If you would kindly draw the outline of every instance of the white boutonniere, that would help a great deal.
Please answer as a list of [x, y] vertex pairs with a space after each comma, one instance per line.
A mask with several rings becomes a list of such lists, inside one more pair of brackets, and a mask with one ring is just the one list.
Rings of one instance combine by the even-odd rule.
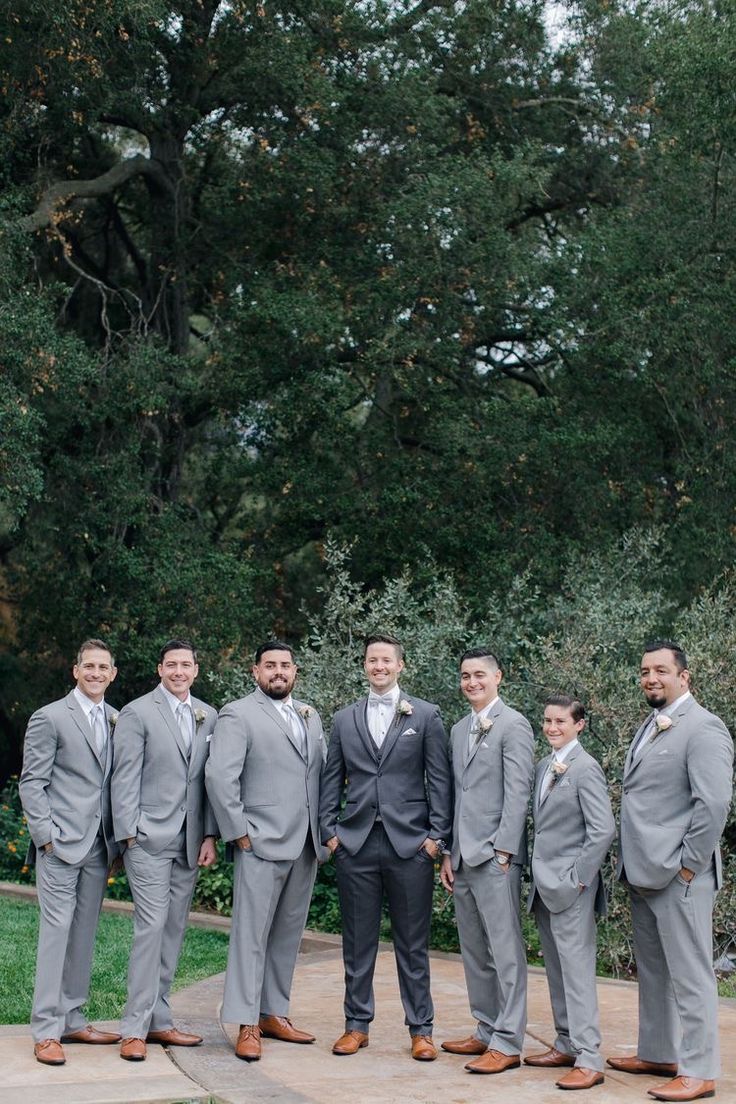
[[310, 706], [306, 705], [299, 706], [298, 712], [301, 718], [307, 723], [312, 714], [313, 710]]
[[194, 711], [194, 717], [197, 730], [206, 719], [206, 713], [203, 709], [199, 708]]
[[475, 734], [475, 742], [476, 744], [480, 742], [483, 736], [487, 735], [492, 729], [494, 722], [491, 718], [485, 716], [474, 721], [473, 730]]
[[119, 714], [114, 712], [109, 715], [108, 719], [108, 723], [111, 730], [115, 729], [118, 719]]
[[651, 734], [646, 741], [647, 744], [652, 743], [664, 732], [670, 729], [673, 725], [673, 721], [671, 717], [665, 714], [657, 714], [654, 720], [654, 728]]
[[554, 786], [558, 780], [562, 778], [568, 769], [568, 764], [555, 760], [551, 765], [550, 769], [551, 773], [550, 787]]
[[413, 706], [405, 699], [401, 699], [398, 704], [396, 712], [398, 716], [409, 716], [413, 714]]

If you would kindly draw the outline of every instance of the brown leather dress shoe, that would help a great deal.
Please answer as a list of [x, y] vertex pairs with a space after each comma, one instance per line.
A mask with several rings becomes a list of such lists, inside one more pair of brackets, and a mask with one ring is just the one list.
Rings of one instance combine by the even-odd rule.
[[714, 1080], [706, 1080], [694, 1078], [687, 1076], [678, 1076], [666, 1084], [647, 1091], [655, 1100], [685, 1102], [714, 1096], [716, 1083]]
[[656, 1063], [643, 1060], [634, 1055], [617, 1058], [607, 1058], [607, 1064], [613, 1069], [621, 1072], [659, 1076], [677, 1076], [677, 1063]]
[[580, 1090], [589, 1089], [597, 1085], [604, 1083], [605, 1079], [604, 1074], [600, 1071], [582, 1067], [576, 1067], [556, 1081], [556, 1087], [565, 1090]]
[[463, 1039], [446, 1041], [441, 1043], [441, 1048], [450, 1053], [462, 1055], [480, 1055], [485, 1053], [487, 1049], [487, 1045], [481, 1040], [472, 1035]]
[[55, 1065], [60, 1065], [65, 1064], [65, 1057], [63, 1049], [58, 1039], [49, 1038], [39, 1042], [34, 1045], [34, 1054], [37, 1060], [42, 1064]]
[[203, 1038], [198, 1035], [181, 1031], [175, 1028], [156, 1031], [149, 1031], [146, 1038], [146, 1042], [157, 1043], [169, 1046], [177, 1046], [190, 1047], [199, 1045], [203, 1042]]
[[103, 1031], [94, 1027], [89, 1023], [85, 1028], [64, 1034], [61, 1039], [62, 1043], [79, 1043], [95, 1045], [106, 1045], [118, 1043], [121, 1039], [121, 1035], [118, 1033]]
[[438, 1053], [431, 1036], [427, 1035], [417, 1035], [411, 1037], [411, 1055], [413, 1059], [420, 1061], [433, 1061], [438, 1057]]
[[573, 1057], [558, 1050], [553, 1047], [544, 1052], [530, 1055], [523, 1059], [524, 1064], [534, 1067], [545, 1068], [572, 1067], [575, 1061]]
[[120, 1048], [120, 1057], [129, 1061], [143, 1061], [146, 1057], [146, 1042], [141, 1038], [131, 1037], [122, 1040]]
[[494, 1050], [488, 1050], [482, 1055], [466, 1065], [465, 1069], [473, 1073], [488, 1074], [494, 1074], [501, 1073], [507, 1070], [519, 1067], [521, 1063], [519, 1055], [510, 1055]]
[[369, 1040], [368, 1034], [355, 1030], [351, 1030], [345, 1032], [335, 1043], [332, 1049], [332, 1053], [336, 1055], [351, 1055], [356, 1053], [360, 1049], [368, 1046]]
[[261, 1033], [260, 1028], [256, 1025], [240, 1025], [239, 1033], [235, 1049], [235, 1053], [238, 1058], [247, 1061], [258, 1061], [261, 1057]]
[[287, 1042], [302, 1044], [308, 1044], [315, 1042], [315, 1036], [307, 1032], [295, 1028], [287, 1017], [269, 1015], [267, 1016], [261, 1015], [259, 1025], [262, 1036], [276, 1039]]

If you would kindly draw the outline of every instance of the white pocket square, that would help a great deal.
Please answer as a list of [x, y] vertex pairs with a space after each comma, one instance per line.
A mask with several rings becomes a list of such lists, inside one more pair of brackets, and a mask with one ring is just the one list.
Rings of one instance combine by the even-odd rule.
[[415, 735], [418, 734], [416, 729], [411, 728], [407, 728], [409, 729], [404, 730], [403, 735], [407, 736], [411, 735]]
[[565, 779], [562, 779], [559, 784], [561, 788], [566, 787], [570, 787], [571, 784], [569, 780]]
[[489, 745], [484, 741], [481, 743], [481, 747], [482, 747], [487, 749]]

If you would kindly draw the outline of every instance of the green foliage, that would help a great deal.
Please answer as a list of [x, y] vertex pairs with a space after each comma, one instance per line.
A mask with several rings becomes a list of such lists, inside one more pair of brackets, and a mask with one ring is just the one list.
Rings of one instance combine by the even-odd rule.
[[33, 872], [26, 862], [26, 855], [30, 840], [26, 820], [23, 814], [19, 797], [17, 776], [12, 776], [0, 793], [0, 880], [15, 882], [28, 882], [33, 880]]

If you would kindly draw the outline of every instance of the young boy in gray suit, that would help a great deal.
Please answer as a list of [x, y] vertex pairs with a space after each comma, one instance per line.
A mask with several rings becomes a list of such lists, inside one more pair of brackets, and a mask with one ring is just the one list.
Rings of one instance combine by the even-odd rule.
[[616, 832], [605, 777], [599, 764], [578, 742], [586, 721], [583, 703], [565, 694], [554, 694], [545, 701], [543, 731], [552, 752], [537, 764], [533, 803], [535, 835], [531, 867], [533, 879], [527, 908], [534, 914], [540, 934], [557, 1038], [549, 1050], [524, 1058], [527, 1065], [543, 1068], [574, 1067], [557, 1080], [557, 1087], [568, 1090], [587, 1089], [604, 1082], [596, 987], [596, 935], [595, 914], [604, 914], [606, 904], [600, 869]]

